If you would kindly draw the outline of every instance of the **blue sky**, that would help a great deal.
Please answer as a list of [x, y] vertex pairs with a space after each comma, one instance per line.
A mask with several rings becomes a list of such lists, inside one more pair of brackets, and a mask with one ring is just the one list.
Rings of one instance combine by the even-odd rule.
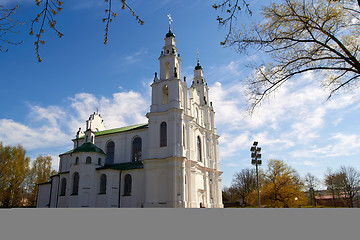
[[[105, 25], [102, 21], [106, 7], [103, 1], [91, 0], [64, 1], [63, 10], [56, 16], [58, 28], [65, 36], [60, 39], [47, 28], [44, 39], [46, 43], [39, 49], [43, 62], [37, 63], [33, 37], [29, 37], [30, 21], [39, 11], [32, 0], [14, 1], [0, 0], [0, 4], [10, 7], [10, 2], [19, 2], [21, 6], [15, 15], [20, 22], [27, 22], [17, 28], [21, 33], [8, 35], [10, 40], [24, 40], [19, 46], [8, 46], [9, 51], [0, 55], [0, 78], [1, 84], [0, 111], [0, 141], [7, 145], [22, 144], [33, 160], [40, 154], [53, 156], [53, 168], [58, 169], [58, 155], [72, 148], [72, 141], [78, 128], [83, 127], [88, 116], [98, 108], [108, 128], [112, 128], [147, 122], [145, 115], [150, 109], [150, 86], [155, 72], [159, 72], [158, 58], [164, 43], [164, 37], [168, 29], [167, 13], [173, 17], [172, 27], [182, 59], [182, 76], [192, 79], [198, 49], [206, 80], [210, 89], [210, 100], [215, 108], [217, 132], [220, 136], [220, 156], [223, 175], [223, 186], [230, 186], [234, 173], [244, 168], [252, 168], [249, 149], [255, 139], [262, 148], [263, 169], [269, 159], [280, 159], [296, 169], [302, 178], [308, 172], [322, 179], [328, 167], [335, 171], [342, 165], [354, 167], [359, 170], [360, 137], [359, 115], [360, 111], [359, 89], [355, 88], [338, 94], [326, 102], [327, 93], [320, 85], [321, 77], [310, 74], [304, 75], [284, 85], [277, 93], [262, 104], [252, 116], [248, 115], [244, 84], [240, 81], [250, 76], [252, 70], [245, 66], [250, 63], [259, 63], [266, 57], [259, 52], [241, 56], [230, 48], [224, 48], [218, 43], [224, 39], [225, 30], [219, 27], [216, 18], [218, 13], [210, 7], [214, 2], [201, 0], [127, 1], [146, 24], [140, 26], [127, 10], [117, 10], [118, 16], [110, 26], [108, 45], [102, 44]], [[239, 19], [240, 24], [253, 20], [244, 13]], [[116, 0], [115, 7], [120, 8]]]

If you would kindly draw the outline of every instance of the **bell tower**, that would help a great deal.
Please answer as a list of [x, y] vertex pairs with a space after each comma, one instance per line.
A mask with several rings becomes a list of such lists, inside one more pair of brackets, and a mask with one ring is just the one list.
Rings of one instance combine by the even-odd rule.
[[195, 66], [194, 72], [194, 76], [191, 88], [194, 90], [196, 90], [198, 97], [198, 102], [199, 106], [208, 106], [209, 104], [208, 99], [208, 91], [209, 89], [206, 82], [205, 81], [203, 69], [201, 65], [200, 66], [199, 56], [197, 62], [197, 66]]
[[158, 59], [160, 64], [160, 74], [155, 73], [154, 81], [151, 85], [152, 89], [152, 104], [150, 108], [150, 112], [163, 112], [175, 108], [181, 108], [183, 99], [182, 85], [181, 76], [181, 60], [180, 55], [176, 46], [176, 42], [175, 35], [171, 29], [171, 18], [169, 15], [169, 30], [166, 34], [164, 39], [165, 43]]

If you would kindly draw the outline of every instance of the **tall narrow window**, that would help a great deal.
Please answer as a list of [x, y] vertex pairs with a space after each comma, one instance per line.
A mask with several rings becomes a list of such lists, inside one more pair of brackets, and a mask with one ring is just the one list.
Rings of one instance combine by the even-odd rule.
[[106, 188], [107, 182], [107, 178], [105, 174], [102, 174], [100, 178], [100, 189], [99, 193], [102, 194], [106, 194]]
[[199, 122], [199, 112], [197, 107], [196, 109], [196, 120], [195, 118], [196, 122], [200, 123]]
[[79, 183], [79, 173], [75, 172], [73, 176], [73, 182], [72, 195], [78, 195]]
[[107, 143], [107, 148], [106, 148], [107, 150], [106, 155], [107, 155], [105, 164], [112, 164], [114, 163], [114, 159], [115, 145], [113, 141], [111, 141]]
[[79, 157], [76, 157], [75, 162], [75, 164], [79, 164]]
[[61, 187], [60, 196], [65, 196], [66, 194], [66, 179], [64, 178], [62, 178], [61, 183]]
[[86, 164], [91, 164], [91, 157], [89, 155], [86, 159]]
[[124, 184], [124, 196], [131, 196], [132, 186], [132, 178], [130, 174], [126, 174], [128, 175], [125, 175]]
[[180, 79], [180, 70], [179, 65], [180, 64], [176, 63], [176, 69], [175, 67], [176, 71], [175, 69], [176, 73], [175, 71], [176, 77], [174, 74], [174, 77]]
[[183, 101], [183, 91], [181, 86], [180, 85], [179, 91], [179, 95], [180, 99], [179, 97], [180, 103], [180, 107], [183, 107], [184, 106]]
[[166, 122], [162, 122], [160, 126], [160, 147], [168, 146], [167, 145], [167, 126]]
[[133, 162], [137, 161], [141, 161], [142, 157], [142, 139], [139, 137], [137, 137], [133, 140], [132, 145], [132, 160]]
[[200, 161], [202, 161], [202, 156], [201, 151], [202, 153], [201, 147], [201, 143], [200, 136], [198, 136], [197, 139], [197, 153], [198, 161], [202, 162]]
[[185, 124], [183, 126], [183, 146], [185, 150], [186, 148], [186, 137]]
[[166, 62], [165, 65], [165, 72], [166, 74], [165, 79], [169, 79], [170, 77], [170, 66], [169, 62]]
[[168, 102], [168, 86], [166, 85], [164, 85], [162, 89], [162, 104], [167, 104]]

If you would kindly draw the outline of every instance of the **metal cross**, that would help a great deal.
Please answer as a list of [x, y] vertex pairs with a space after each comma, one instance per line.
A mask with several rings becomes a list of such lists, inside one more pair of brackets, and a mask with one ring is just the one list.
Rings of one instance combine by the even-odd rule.
[[169, 30], [171, 30], [171, 22], [173, 21], [170, 14], [167, 15], [167, 16], [169, 19]]
[[199, 66], [199, 50], [197, 48], [197, 60]]

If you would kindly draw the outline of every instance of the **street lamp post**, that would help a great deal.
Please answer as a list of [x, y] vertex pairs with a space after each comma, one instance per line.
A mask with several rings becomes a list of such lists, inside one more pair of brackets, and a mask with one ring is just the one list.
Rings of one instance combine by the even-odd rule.
[[257, 185], [258, 197], [258, 202], [259, 208], [261, 208], [260, 197], [259, 184], [258, 167], [258, 166], [262, 164], [261, 155], [261, 147], [257, 147], [258, 143], [257, 141], [254, 141], [253, 145], [250, 150], [251, 152], [251, 159], [252, 159], [251, 163], [256, 166]]

